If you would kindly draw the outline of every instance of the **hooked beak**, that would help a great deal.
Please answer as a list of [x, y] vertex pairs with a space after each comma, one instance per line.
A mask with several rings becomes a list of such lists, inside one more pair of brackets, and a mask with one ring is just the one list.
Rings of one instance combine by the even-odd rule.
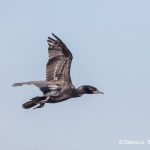
[[104, 93], [98, 90], [93, 92], [95, 93], [93, 94], [104, 94]]

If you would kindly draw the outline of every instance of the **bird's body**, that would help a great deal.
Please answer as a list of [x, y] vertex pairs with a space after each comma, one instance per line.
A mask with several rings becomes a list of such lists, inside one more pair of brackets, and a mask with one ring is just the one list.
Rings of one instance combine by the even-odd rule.
[[75, 87], [72, 83], [70, 75], [70, 70], [71, 64], [73, 57], [71, 53], [64, 43], [59, 39], [56, 35], [52, 34], [55, 38], [55, 39], [48, 37], [48, 45], [49, 45], [48, 49], [49, 59], [46, 66], [46, 80], [40, 81], [33, 81], [18, 83], [14, 83], [13, 86], [31, 85], [35, 85], [36, 86], [42, 91], [43, 95], [43, 96], [33, 98], [29, 101], [23, 104], [24, 109], [25, 108], [30, 108], [38, 104], [39, 104], [39, 106], [34, 108], [39, 108], [43, 107], [45, 103], [56, 103], [67, 100], [68, 99], [76, 97], [79, 97], [84, 94], [89, 94], [102, 93], [104, 92], [99, 92], [97, 88], [88, 85], [84, 86], [80, 86], [79, 88], [75, 88]]

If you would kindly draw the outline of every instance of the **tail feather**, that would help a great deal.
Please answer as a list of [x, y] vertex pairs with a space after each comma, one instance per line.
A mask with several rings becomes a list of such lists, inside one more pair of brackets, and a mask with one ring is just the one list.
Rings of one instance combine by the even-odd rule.
[[45, 99], [47, 97], [44, 96], [42, 97], [36, 97], [27, 102], [26, 101], [23, 105], [22, 104], [23, 108], [27, 109], [31, 108], [36, 105], [41, 101]]

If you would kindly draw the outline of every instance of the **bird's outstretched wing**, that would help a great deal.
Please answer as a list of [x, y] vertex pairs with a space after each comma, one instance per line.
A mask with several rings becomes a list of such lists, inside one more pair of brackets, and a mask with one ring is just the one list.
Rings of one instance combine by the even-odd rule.
[[11, 86], [16, 86], [14, 87], [18, 86], [29, 85], [33, 85], [39, 88], [43, 93], [44, 94], [45, 94], [53, 90], [59, 90], [61, 87], [60, 86], [56, 84], [57, 85], [53, 84], [55, 85], [51, 84], [46, 84], [48, 83], [44, 80], [42, 81], [31, 81], [25, 82], [15, 83]]
[[49, 59], [47, 63], [46, 70], [46, 80], [47, 82], [58, 83], [63, 83], [70, 84], [71, 82], [70, 71], [71, 63], [73, 58], [71, 53], [65, 44], [54, 34], [52, 34], [54, 38], [48, 37], [48, 41], [47, 39], [48, 45], [49, 46], [48, 49]]

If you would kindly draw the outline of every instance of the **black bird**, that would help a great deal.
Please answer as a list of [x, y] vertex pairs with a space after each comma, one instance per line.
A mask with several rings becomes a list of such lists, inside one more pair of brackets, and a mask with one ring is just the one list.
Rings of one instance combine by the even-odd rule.
[[35, 85], [36, 86], [43, 92], [43, 96], [35, 97], [33, 98], [29, 101], [23, 104], [23, 108], [27, 109], [32, 107], [36, 105], [39, 105], [33, 109], [38, 108], [44, 107], [45, 103], [56, 103], [67, 100], [68, 99], [82, 96], [84, 94], [99, 94], [97, 93], [103, 94], [103, 92], [101, 92], [96, 88], [92, 86], [88, 85], [81, 86], [77, 88], [73, 85], [71, 79], [70, 74], [70, 70], [71, 64], [73, 57], [71, 53], [63, 41], [54, 34], [52, 34], [54, 38], [48, 37], [48, 51], [49, 59], [46, 66], [46, 80], [38, 81], [33, 81], [18, 83], [14, 83], [13, 86], [31, 85]]

